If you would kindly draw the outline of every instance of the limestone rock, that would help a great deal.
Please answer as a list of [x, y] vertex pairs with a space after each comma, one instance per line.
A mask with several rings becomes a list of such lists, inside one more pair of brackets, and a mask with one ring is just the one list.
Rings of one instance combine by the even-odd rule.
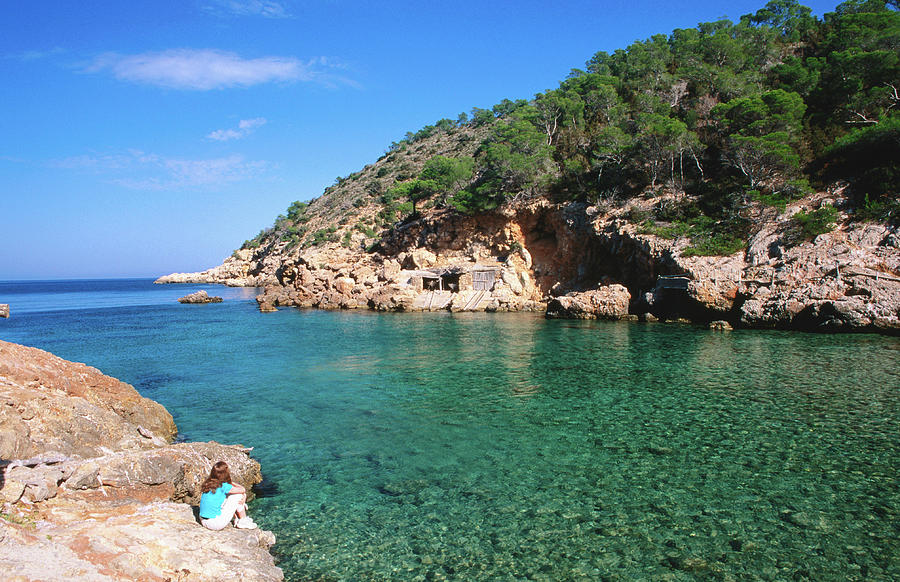
[[333, 284], [336, 291], [345, 296], [349, 296], [352, 292], [356, 282], [353, 278], [349, 277], [340, 277], [335, 279]]
[[209, 296], [206, 290], [201, 290], [178, 299], [179, 303], [194, 304], [218, 303], [223, 301], [222, 297], [216, 296]]
[[515, 295], [521, 295], [523, 292], [523, 286], [517, 274], [513, 270], [504, 269], [501, 273], [501, 279]]
[[4, 493], [4, 497], [13, 497], [15, 492], [21, 488], [21, 495], [31, 503], [39, 502], [56, 496], [59, 484], [64, 480], [66, 472], [59, 465], [43, 465], [35, 467], [29, 467], [21, 466], [8, 466], [5, 471], [3, 490], [5, 491], [7, 482], [13, 484], [11, 493]]
[[200, 526], [188, 504], [199, 502], [200, 486], [216, 460], [228, 462], [234, 480], [249, 489], [261, 480], [259, 464], [248, 456], [249, 448], [212, 442], [169, 444], [176, 431], [172, 418], [161, 405], [139, 396], [134, 388], [82, 364], [71, 363], [43, 351], [0, 341], [0, 495], [6, 514], [20, 517], [14, 524], [0, 516], [0, 558], [4, 576], [12, 579], [136, 580], [281, 580], [283, 576], [267, 550], [275, 541], [270, 531], [230, 529], [214, 533]]
[[594, 290], [569, 294], [551, 299], [547, 306], [547, 318], [600, 319], [619, 319], [628, 314], [631, 295], [623, 285], [614, 284]]
[[378, 283], [379, 278], [374, 268], [370, 266], [366, 265], [354, 270], [351, 277], [357, 282], [363, 285], [371, 287]]
[[260, 312], [265, 313], [269, 313], [278, 311], [276, 307], [272, 303], [264, 302], [259, 302], [259, 308]]
[[[225, 259], [222, 264], [216, 267], [202, 272], [192, 273], [174, 273], [160, 277], [154, 282], [158, 284], [176, 283], [209, 284], [223, 284], [233, 286], [261, 286], [278, 283], [278, 279], [275, 273], [277, 266], [272, 266], [271, 270], [263, 268], [258, 274], [253, 274], [254, 256], [249, 249], [244, 249]], [[263, 263], [273, 263], [262, 258]]]
[[427, 249], [419, 248], [420, 249], [415, 249], [406, 256], [403, 266], [407, 269], [415, 270], [428, 268], [434, 265], [436, 260], [436, 255]]
[[10, 314], [10, 308], [8, 304], [0, 304], [0, 318], [9, 318]]
[[369, 307], [377, 311], [407, 311], [411, 309], [415, 299], [416, 294], [411, 288], [394, 285], [381, 287], [381, 290], [372, 294], [369, 300]]
[[141, 503], [95, 499], [57, 499], [42, 503], [33, 526], [7, 524], [0, 542], [0, 558], [6, 579], [43, 580], [173, 580], [210, 582], [231, 579], [265, 582], [283, 580], [283, 574], [267, 550], [275, 542], [271, 533], [260, 530], [241, 530], [230, 528], [217, 532], [207, 530], [198, 524], [189, 505], [170, 502]]
[[[528, 310], [552, 298], [595, 285], [623, 284], [637, 300], [633, 309], [664, 319], [725, 320], [740, 312], [741, 326], [834, 331], [871, 331], [900, 335], [900, 229], [886, 225], [850, 223], [843, 216], [835, 230], [794, 246], [785, 243], [786, 224], [797, 210], [820, 207], [831, 194], [820, 191], [788, 205], [784, 213], [769, 212], [758, 221], [746, 249], [727, 256], [691, 256], [689, 237], [668, 240], [645, 232], [629, 218], [629, 208], [591, 206], [577, 202], [556, 203], [543, 196], [508, 202], [493, 212], [466, 215], [434, 209], [422, 212], [420, 217], [383, 232], [375, 250], [329, 242], [302, 249], [271, 238], [256, 249], [244, 249], [211, 270], [160, 279], [175, 282], [195, 281], [274, 287], [259, 300], [263, 311], [286, 305], [341, 310], [365, 306], [378, 310], [412, 310], [424, 305], [406, 287], [410, 271], [423, 270], [464, 273], [477, 264], [490, 263], [500, 268], [497, 293], [478, 302], [484, 310]], [[686, 289], [658, 288], [659, 275], [683, 275], [689, 282]], [[631, 199], [630, 204], [645, 212], [672, 198], [666, 195]], [[331, 228], [323, 215], [315, 215], [308, 228]], [[462, 277], [449, 289], [458, 294], [472, 288]], [[446, 303], [455, 311], [467, 306], [460, 296]], [[338, 211], [327, 195], [316, 205]]]
[[[64, 455], [97, 456], [111, 450], [145, 449], [164, 445], [175, 437], [176, 429], [172, 416], [159, 404], [140, 396], [133, 387], [85, 365], [69, 362], [41, 350], [0, 341], [0, 457], [4, 459], [24, 459], [49, 451]], [[139, 426], [153, 434], [155, 438], [147, 439], [138, 432]]]
[[384, 261], [380, 278], [384, 281], [395, 283], [399, 282], [394, 279], [398, 277], [401, 271], [401, 264], [395, 260], [389, 259]]
[[531, 253], [523, 246], [519, 248], [519, 253], [522, 258], [527, 269], [531, 269], [533, 265], [533, 261]]
[[100, 490], [109, 496], [146, 500], [171, 500], [194, 504], [199, 503], [200, 487], [214, 463], [221, 460], [228, 463], [233, 480], [249, 490], [249, 498], [253, 497], [251, 487], [262, 480], [259, 463], [249, 457], [243, 447], [210, 443], [183, 443], [162, 447], [149, 451], [113, 453], [83, 461], [76, 460], [67, 462], [64, 469], [72, 474], [60, 483], [68, 491]]

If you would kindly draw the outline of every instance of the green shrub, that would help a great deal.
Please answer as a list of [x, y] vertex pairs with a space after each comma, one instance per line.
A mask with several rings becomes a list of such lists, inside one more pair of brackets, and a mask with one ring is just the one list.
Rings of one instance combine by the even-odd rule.
[[499, 206], [503, 199], [503, 195], [490, 194], [488, 188], [477, 188], [474, 193], [467, 190], [461, 190], [449, 199], [448, 204], [461, 213], [470, 215], [495, 209]]
[[838, 216], [838, 212], [832, 205], [826, 205], [809, 213], [801, 211], [793, 216], [784, 233], [785, 244], [792, 245], [811, 240], [817, 236], [834, 230]]
[[691, 256], [726, 256], [731, 255], [746, 248], [746, 242], [744, 238], [728, 233], [723, 233], [719, 232], [706, 235], [700, 234], [691, 237], [691, 244], [683, 250], [682, 255], [686, 257]]
[[372, 196], [376, 196], [384, 192], [384, 187], [383, 183], [379, 180], [373, 179], [365, 186], [365, 190], [368, 194]]
[[765, 205], [777, 208], [779, 212], [784, 212], [787, 203], [787, 199], [779, 193], [764, 193], [756, 189], [746, 191], [747, 196], [752, 200], [759, 202]]
[[[896, 219], [897, 200], [900, 195], [900, 115], [893, 115], [872, 126], [857, 129], [838, 139], [827, 149], [824, 158], [824, 178], [828, 180], [843, 179], [850, 183], [849, 193], [854, 206], [863, 210], [862, 215], [856, 214], [854, 218], [864, 216], [863, 220], [880, 220], [879, 214], [882, 210]], [[867, 210], [863, 207], [867, 204], [880, 204], [884, 202], [882, 206], [872, 206]]]
[[882, 197], [871, 201], [867, 193], [863, 202], [855, 211], [853, 216], [855, 220], [866, 222], [880, 222], [895, 223], [900, 222], [900, 200], [886, 197]]
[[779, 190], [773, 192], [769, 191], [762, 191], [755, 189], [746, 191], [746, 195], [750, 199], [775, 208], [780, 212], [784, 212], [787, 203], [801, 198], [812, 190], [808, 182], [804, 177], [799, 179], [789, 180], [784, 183]]
[[328, 228], [318, 230], [313, 233], [312, 238], [304, 243], [304, 248], [312, 246], [316, 246], [328, 242], [337, 242], [338, 238], [336, 234], [337, 228], [333, 226]]
[[650, 234], [671, 240], [684, 237], [690, 237], [690, 243], [682, 252], [682, 256], [727, 256], [739, 251], [746, 247], [746, 240], [744, 230], [741, 226], [723, 221], [717, 221], [710, 217], [702, 215], [688, 220], [680, 220], [667, 225], [658, 225], [648, 218], [637, 231], [642, 234]]
[[696, 218], [701, 215], [701, 211], [697, 203], [689, 199], [678, 202], [671, 199], [664, 199], [659, 201], [654, 209], [654, 215], [656, 219], [665, 222], [684, 221]]
[[638, 224], [643, 223], [650, 218], [650, 213], [635, 206], [630, 206], [623, 215], [623, 218], [629, 222]]
[[297, 220], [301, 216], [305, 214], [308, 208], [308, 203], [299, 201], [295, 201], [287, 208], [287, 218], [293, 221]]
[[671, 240], [690, 235], [691, 230], [690, 225], [686, 222], [680, 221], [667, 225], [658, 225], [652, 219], [647, 219], [641, 225], [638, 231], [639, 234], [649, 234]]
[[368, 238], [373, 238], [377, 235], [376, 231], [364, 223], [361, 222], [356, 225], [356, 229], [363, 234]]

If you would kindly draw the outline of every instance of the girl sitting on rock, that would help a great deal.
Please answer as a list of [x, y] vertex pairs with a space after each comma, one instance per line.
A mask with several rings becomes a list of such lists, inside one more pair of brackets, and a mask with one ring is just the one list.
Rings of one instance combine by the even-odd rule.
[[233, 518], [235, 527], [243, 529], [255, 529], [258, 525], [247, 515], [246, 490], [243, 486], [231, 483], [231, 476], [227, 463], [220, 461], [214, 464], [208, 477], [201, 486], [201, 497], [199, 507], [199, 513], [202, 525], [211, 530], [223, 530]]

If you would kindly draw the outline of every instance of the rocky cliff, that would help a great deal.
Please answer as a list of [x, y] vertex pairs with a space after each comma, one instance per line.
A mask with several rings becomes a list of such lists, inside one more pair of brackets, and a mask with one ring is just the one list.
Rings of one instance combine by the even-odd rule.
[[43, 351], [0, 341], [0, 552], [5, 580], [172, 580], [213, 581], [231, 579], [270, 581], [283, 579], [268, 550], [276, 541], [270, 531], [230, 529], [213, 533], [199, 525], [190, 505], [199, 502], [199, 487], [215, 461], [226, 460], [235, 479], [248, 488], [261, 481], [260, 468], [243, 447], [212, 442], [171, 444], [177, 430], [171, 416], [161, 405], [140, 396], [134, 388], [85, 365], [68, 362]]
[[[666, 198], [645, 197], [626, 207], [606, 207], [575, 203], [556, 204], [543, 197], [508, 204], [495, 211], [472, 216], [439, 209], [385, 232], [378, 245], [368, 250], [327, 243], [295, 251], [278, 245], [238, 251], [220, 266], [205, 272], [165, 276], [160, 282], [206, 282], [267, 287], [258, 299], [264, 311], [281, 306], [390, 310], [545, 310], [547, 302], [562, 296], [583, 307], [552, 310], [557, 316], [596, 317], [651, 316], [658, 319], [725, 320], [737, 327], [796, 329], [815, 331], [869, 331], [894, 334], [900, 332], [900, 231], [881, 223], [855, 223], [839, 212], [834, 230], [805, 241], [789, 241], [794, 215], [841, 201], [822, 193], [810, 195], [763, 219], [745, 249], [729, 256], [691, 256], [688, 236], [663, 238], [630, 218], [660, 205]], [[615, 309], [590, 307], [591, 300], [580, 301], [580, 296], [611, 285], [621, 285], [627, 290], [626, 309], [618, 298]]]
[[890, 2], [867, 2], [841, 7], [821, 21], [797, 4], [791, 17], [774, 16], [769, 6], [734, 23], [722, 20], [636, 42], [611, 54], [601, 50], [553, 88], [528, 99], [506, 100], [408, 133], [375, 162], [337, 181], [309, 203], [299, 201], [219, 266], [200, 273], [172, 274], [159, 282], [207, 282], [268, 287], [260, 302], [265, 311], [281, 305], [404, 310], [535, 310], [552, 301], [550, 315], [570, 317], [635, 317], [727, 322], [731, 326], [898, 333], [898, 255], [900, 128], [897, 63], [883, 56], [895, 54], [900, 32], [900, 15]]

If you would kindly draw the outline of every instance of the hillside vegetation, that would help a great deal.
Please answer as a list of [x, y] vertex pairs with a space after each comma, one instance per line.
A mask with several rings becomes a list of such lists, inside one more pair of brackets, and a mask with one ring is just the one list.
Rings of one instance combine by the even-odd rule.
[[[736, 23], [725, 19], [650, 37], [613, 53], [598, 52], [553, 89], [529, 99], [506, 99], [489, 109], [476, 108], [453, 119], [443, 119], [395, 142], [377, 162], [338, 180], [317, 199], [292, 203], [285, 214], [241, 248], [269, 247], [287, 253], [333, 241], [351, 248], [370, 248], [391, 229], [433, 212], [476, 214], [493, 210], [512, 199], [547, 196], [552, 202], [581, 201], [607, 207], [628, 207], [632, 199], [665, 195], [652, 211], [635, 207], [627, 216], [646, 232], [666, 237], [690, 236], [689, 254], [729, 254], [741, 249], [760, 222], [811, 191], [847, 186], [842, 209], [854, 221], [896, 222], [900, 216], [900, 95], [900, 15], [895, 1], [850, 0], [820, 19], [794, 0], [774, 0]], [[793, 242], [800, 242], [832, 228], [837, 210], [828, 206], [796, 216]]]

